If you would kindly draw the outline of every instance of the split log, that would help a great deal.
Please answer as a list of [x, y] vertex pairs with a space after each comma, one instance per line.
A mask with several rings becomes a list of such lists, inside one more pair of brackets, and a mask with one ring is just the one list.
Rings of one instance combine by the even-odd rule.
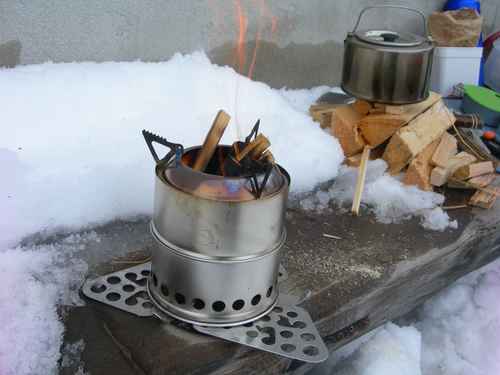
[[410, 164], [403, 179], [403, 183], [407, 185], [414, 185], [418, 186], [421, 190], [428, 191], [432, 191], [433, 187], [430, 181], [430, 177], [432, 169], [430, 162], [431, 158], [439, 144], [440, 140], [437, 139], [426, 147]]
[[339, 106], [332, 114], [331, 123], [331, 134], [335, 136], [339, 141], [346, 157], [348, 157], [356, 154], [363, 150], [365, 143], [360, 135], [358, 131], [358, 124], [362, 117], [358, 112], [353, 109], [352, 105]]
[[226, 128], [230, 121], [230, 117], [227, 113], [222, 110], [220, 110], [215, 118], [213, 123], [208, 133], [207, 134], [202, 147], [198, 155], [193, 168], [195, 171], [199, 171], [203, 172], [206, 168], [215, 151], [218, 144], [223, 135]]
[[[361, 153], [345, 158], [344, 163], [344, 164], [350, 167], [359, 167], [359, 166], [361, 162], [362, 153]], [[369, 159], [372, 160], [378, 159], [382, 157], [385, 147], [382, 145], [376, 148], [372, 149], [371, 148]]]
[[444, 167], [436, 167], [432, 170], [430, 179], [430, 183], [435, 186], [441, 186], [445, 184], [450, 176], [460, 167], [474, 163], [477, 160], [474, 156], [465, 152], [460, 152], [449, 160], [448, 164]]
[[446, 167], [447, 164], [450, 158], [457, 154], [457, 141], [455, 137], [449, 133], [445, 132], [442, 137], [430, 161], [433, 166]]
[[469, 179], [483, 175], [493, 173], [495, 169], [491, 161], [487, 161], [483, 162], [475, 163], [460, 167], [454, 172], [453, 177], [460, 180], [465, 180]]
[[270, 145], [270, 143], [266, 137], [261, 133], [261, 134], [257, 135], [257, 137], [246, 145], [240, 152], [236, 153], [236, 159], [238, 162], [242, 160], [247, 154], [251, 153], [255, 153], [254, 158], [255, 158], [261, 154], [265, 149], [261, 152], [258, 152], [257, 148], [261, 148], [264, 147], [268, 148]]
[[489, 185], [494, 181], [496, 177], [496, 173], [492, 173], [488, 174], [472, 178], [468, 181], [471, 184], [473, 184], [483, 188], [488, 186]]
[[354, 109], [355, 110], [360, 114], [364, 116], [368, 114], [372, 108], [373, 108], [371, 103], [367, 101], [359, 99], [358, 99], [352, 104]]
[[490, 209], [494, 204], [497, 198], [497, 197], [500, 193], [500, 188], [496, 187], [491, 189], [495, 190], [494, 191], [498, 193], [499, 194], [492, 194], [482, 190], [478, 190], [470, 199], [469, 201], [469, 205], [470, 205], [486, 209]]
[[458, 189], [477, 189], [477, 187], [485, 188], [493, 182], [496, 177], [496, 174], [492, 173], [472, 178], [466, 182], [457, 180], [452, 180], [447, 182], [447, 186], [451, 188]]
[[362, 119], [359, 125], [360, 131], [363, 137], [371, 147], [375, 147], [381, 144], [387, 140], [403, 126], [414, 119], [423, 112], [424, 112], [439, 101], [441, 97], [439, 94], [433, 93], [431, 93], [428, 99], [420, 103], [405, 106], [406, 110], [398, 114], [390, 113], [372, 113]]
[[358, 170], [358, 174], [355, 192], [353, 200], [352, 208], [352, 212], [357, 216], [359, 215], [359, 210], [361, 201], [362, 193], [363, 193], [366, 174], [368, 160], [370, 155], [370, 146], [365, 146], [362, 153], [360, 165]]
[[322, 114], [327, 112], [331, 112], [335, 110], [335, 105], [329, 104], [312, 104], [309, 109], [309, 113], [313, 119], [313, 120], [318, 122], [321, 120], [321, 116]]
[[453, 115], [444, 104], [441, 99], [429, 109], [415, 118], [405, 127], [400, 129], [391, 139], [384, 153], [383, 158], [388, 164], [390, 174], [397, 174], [408, 164], [410, 160], [417, 156], [424, 148], [435, 140], [441, 137], [444, 132], [454, 123], [455, 119]]

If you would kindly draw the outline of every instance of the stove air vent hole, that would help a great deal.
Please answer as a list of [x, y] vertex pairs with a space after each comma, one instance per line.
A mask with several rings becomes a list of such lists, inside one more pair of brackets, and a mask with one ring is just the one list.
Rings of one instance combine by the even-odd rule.
[[137, 304], [138, 302], [136, 297], [134, 296], [130, 296], [132, 297], [127, 298], [125, 301], [126, 304], [130, 306], [133, 306]]
[[302, 329], [306, 327], [306, 323], [305, 323], [301, 321], [297, 321], [293, 323], [293, 327], [296, 328]]
[[271, 286], [267, 291], [266, 296], [268, 299], [271, 295], [273, 290], [273, 286]]
[[134, 286], [130, 284], [127, 284], [122, 287], [123, 291], [128, 292], [129, 292], [129, 293], [134, 291], [135, 289], [135, 287]]
[[156, 288], [158, 285], [158, 280], [155, 274], [153, 272], [152, 276], [153, 284]]
[[239, 300], [234, 301], [232, 306], [234, 310], [239, 311], [237, 310], [241, 310], [244, 307], [245, 303], [242, 299], [237, 299]]
[[246, 335], [251, 338], [255, 338], [260, 334], [257, 331], [249, 330], [251, 331], [247, 331], [246, 334]]
[[91, 291], [95, 293], [101, 293], [105, 291], [107, 289], [105, 285], [101, 283], [94, 283], [91, 287]]
[[303, 353], [309, 356], [314, 356], [319, 354], [319, 349], [317, 347], [313, 346], [308, 346], [303, 349]]
[[115, 276], [112, 276], [107, 278], [107, 282], [110, 284], [116, 284], [120, 283], [121, 279], [119, 277]]
[[184, 295], [180, 293], [175, 293], [175, 295], [174, 297], [176, 301], [179, 305], [184, 305], [186, 301], [186, 299]]
[[131, 281], [136, 281], [137, 277], [137, 274], [133, 272], [127, 272], [125, 275], [126, 278]]
[[193, 306], [196, 310], [200, 310], [204, 309], [205, 305], [205, 302], [202, 300], [198, 298], [194, 298], [196, 299], [193, 299]]
[[296, 348], [297, 347], [291, 344], [287, 343], [281, 345], [281, 348], [284, 352], [289, 353], [293, 352]]
[[111, 292], [106, 295], [106, 298], [111, 301], [116, 301], [120, 299], [121, 298], [120, 294], [119, 294], [115, 292]]
[[160, 289], [162, 294], [166, 297], [170, 296], [169, 295], [169, 290], [167, 286], [168, 285], [162, 284], [161, 285]]
[[225, 308], [225, 303], [221, 301], [215, 301], [212, 305], [212, 309], [217, 312], [222, 312]]
[[313, 334], [309, 333], [304, 333], [300, 335], [301, 339], [307, 342], [313, 341], [315, 340], [315, 336]]
[[141, 271], [141, 274], [146, 277], [150, 275], [150, 271], [146, 269], [146, 270]]
[[251, 303], [254, 307], [255, 306], [259, 303], [261, 299], [261, 295], [259, 294], [256, 295], [252, 298]]
[[293, 336], [293, 332], [288, 330], [283, 330], [285, 331], [281, 331], [280, 334], [283, 338], [291, 338]]

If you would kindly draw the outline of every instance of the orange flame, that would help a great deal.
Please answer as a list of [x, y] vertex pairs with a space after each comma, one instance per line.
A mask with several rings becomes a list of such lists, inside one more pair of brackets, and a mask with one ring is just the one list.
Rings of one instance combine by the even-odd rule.
[[245, 68], [246, 64], [246, 51], [245, 46], [246, 40], [246, 36], [248, 24], [248, 19], [243, 10], [240, 0], [235, 0], [236, 16], [236, 21], [238, 25], [238, 35], [236, 47], [235, 58], [238, 62], [237, 69], [240, 74], [242, 74]]
[[[244, 74], [247, 63], [246, 59], [247, 55], [246, 47], [248, 26], [248, 18], [244, 11], [240, 0], [234, 0], [236, 19], [236, 23], [238, 26], [238, 32], [237, 41], [234, 54], [233, 65], [237, 67], [237, 70], [240, 74]], [[259, 14], [254, 48], [252, 54], [252, 58], [247, 73], [247, 78], [252, 78], [254, 73], [255, 67], [257, 60], [258, 51], [262, 37], [264, 19], [270, 19], [270, 35], [272, 40], [277, 29], [277, 23], [278, 19], [271, 12], [265, 0], [254, 0], [254, 2], [259, 9]]]

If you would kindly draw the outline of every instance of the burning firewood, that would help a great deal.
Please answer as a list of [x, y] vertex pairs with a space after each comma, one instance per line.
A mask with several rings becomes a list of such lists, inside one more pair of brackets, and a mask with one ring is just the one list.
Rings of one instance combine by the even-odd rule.
[[218, 144], [223, 135], [226, 128], [230, 121], [230, 117], [224, 110], [220, 110], [217, 115], [205, 139], [201, 150], [198, 155], [193, 168], [196, 171], [204, 172], [206, 168], [211, 159], [214, 154]]

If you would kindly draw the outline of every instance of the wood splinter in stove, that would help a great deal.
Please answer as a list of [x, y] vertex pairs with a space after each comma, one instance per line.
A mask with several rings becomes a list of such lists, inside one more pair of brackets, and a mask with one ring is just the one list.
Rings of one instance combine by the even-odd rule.
[[196, 159], [193, 169], [196, 171], [203, 172], [206, 168], [214, 153], [219, 143], [230, 120], [230, 116], [224, 111], [220, 110], [215, 118], [213, 123], [208, 133], [207, 134], [201, 149]]

